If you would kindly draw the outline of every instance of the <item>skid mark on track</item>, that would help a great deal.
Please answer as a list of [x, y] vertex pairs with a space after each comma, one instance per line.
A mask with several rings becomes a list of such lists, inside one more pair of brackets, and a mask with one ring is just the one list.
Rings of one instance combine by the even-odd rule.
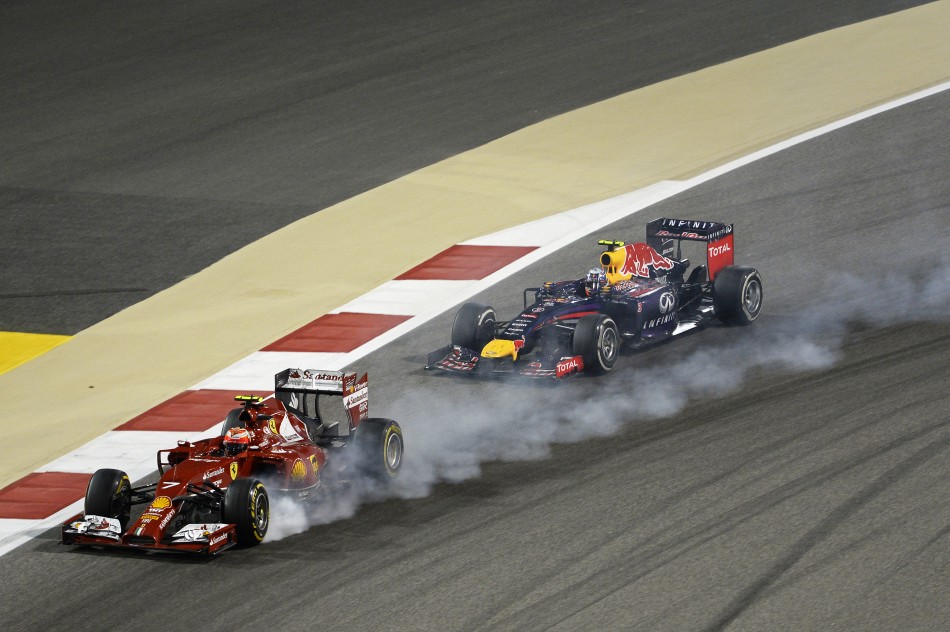
[[[935, 440], [905, 458], [861, 489], [846, 502], [840, 505], [824, 520], [818, 523], [790, 546], [786, 555], [780, 558], [730, 604], [723, 611], [713, 623], [703, 630], [715, 632], [725, 629], [758, 601], [788, 570], [794, 566], [810, 551], [829, 536], [835, 529], [851, 516], [886, 491], [889, 487], [923, 466], [950, 446], [950, 437], [945, 436]], [[936, 430], [943, 430], [949, 422], [942, 421], [893, 443], [879, 452], [867, 455], [866, 459], [872, 459], [890, 450], [927, 435]], [[855, 467], [861, 463], [862, 459], [844, 469]]]

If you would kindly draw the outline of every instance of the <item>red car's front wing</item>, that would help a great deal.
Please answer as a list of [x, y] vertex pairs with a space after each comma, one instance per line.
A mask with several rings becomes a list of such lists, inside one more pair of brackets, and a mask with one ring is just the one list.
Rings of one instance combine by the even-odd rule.
[[63, 523], [61, 543], [73, 545], [93, 546], [142, 551], [179, 552], [200, 555], [213, 555], [237, 545], [236, 524], [224, 525], [212, 532], [202, 541], [173, 541], [169, 538], [158, 542], [149, 537], [139, 537], [127, 532], [122, 534], [99, 535], [79, 532], [72, 527], [74, 523], [83, 521], [84, 515], [80, 513]]

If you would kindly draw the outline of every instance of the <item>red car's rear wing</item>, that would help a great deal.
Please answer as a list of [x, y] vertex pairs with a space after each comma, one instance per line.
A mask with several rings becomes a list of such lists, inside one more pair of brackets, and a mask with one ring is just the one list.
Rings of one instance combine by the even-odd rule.
[[355, 374], [346, 374], [340, 371], [308, 369], [307, 370], [290, 368], [275, 374], [275, 391], [286, 390], [304, 391], [313, 393], [342, 395], [344, 391], [344, 382], [355, 378]]
[[[286, 403], [290, 401], [291, 405], [311, 417], [322, 417], [317, 410], [317, 395], [334, 395], [343, 397], [343, 407], [349, 416], [349, 428], [356, 428], [362, 419], [368, 418], [368, 377], [365, 373], [359, 378], [357, 373], [327, 370], [290, 368], [275, 374], [275, 396]], [[293, 401], [286, 399], [286, 394], [295, 396]]]
[[716, 274], [725, 267], [734, 265], [734, 238], [733, 225], [719, 222], [658, 218], [648, 223], [646, 229], [646, 242], [659, 253], [670, 258], [674, 257], [674, 241], [682, 240], [706, 242], [708, 276], [710, 281], [714, 279]]

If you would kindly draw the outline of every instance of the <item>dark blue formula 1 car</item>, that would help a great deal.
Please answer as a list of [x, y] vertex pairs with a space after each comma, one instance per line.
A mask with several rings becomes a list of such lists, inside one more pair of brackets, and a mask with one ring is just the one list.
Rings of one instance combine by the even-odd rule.
[[[524, 290], [524, 310], [510, 322], [497, 321], [494, 308], [476, 303], [464, 303], [455, 317], [450, 344], [429, 354], [426, 368], [461, 375], [502, 376], [514, 374], [535, 378], [559, 378], [583, 372], [601, 374], [611, 371], [623, 345], [634, 347], [659, 342], [717, 320], [728, 324], [749, 324], [759, 316], [763, 298], [762, 276], [753, 268], [734, 266], [734, 226], [725, 223], [661, 218], [648, 223], [645, 242], [631, 243], [601, 240], [599, 244], [607, 247], [600, 257], [600, 267], [592, 269], [584, 278], [555, 282]], [[690, 261], [682, 256], [682, 242], [704, 242], [706, 263], [690, 268]], [[532, 292], [535, 298], [530, 305], [527, 301]]]

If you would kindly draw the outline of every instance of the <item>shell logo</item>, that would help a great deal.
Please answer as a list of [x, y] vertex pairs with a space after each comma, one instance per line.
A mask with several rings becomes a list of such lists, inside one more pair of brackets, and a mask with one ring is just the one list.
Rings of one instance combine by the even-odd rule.
[[162, 509], [170, 507], [172, 503], [171, 499], [167, 496], [159, 496], [154, 499], [151, 504], [150, 508], [158, 509]]
[[306, 475], [306, 469], [304, 463], [300, 459], [296, 459], [294, 463], [291, 472], [291, 479], [297, 481], [304, 479]]

